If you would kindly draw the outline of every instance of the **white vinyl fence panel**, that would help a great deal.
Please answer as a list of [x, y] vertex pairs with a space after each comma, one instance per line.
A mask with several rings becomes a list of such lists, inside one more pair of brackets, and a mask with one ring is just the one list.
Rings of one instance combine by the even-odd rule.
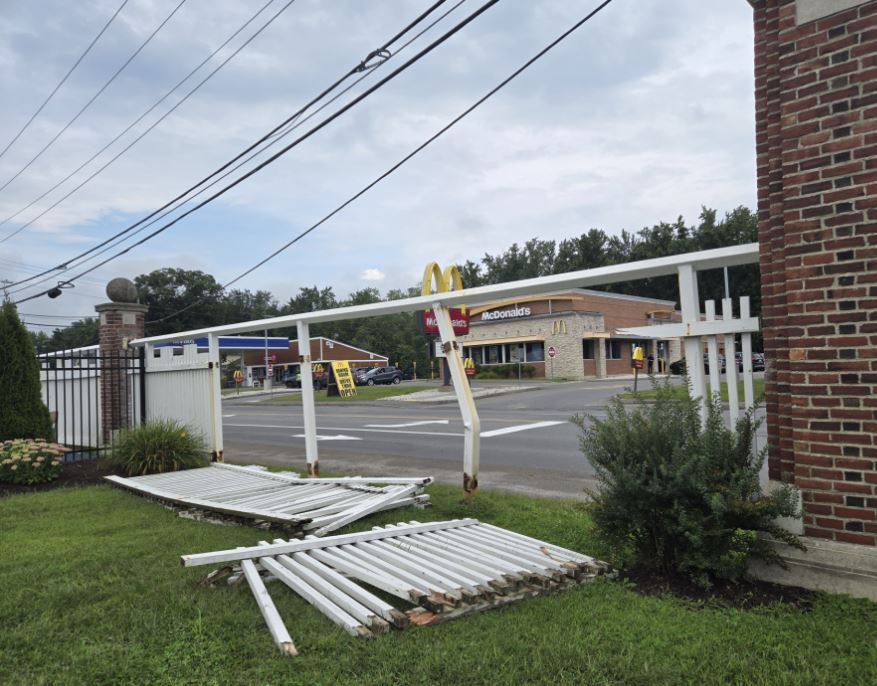
[[146, 421], [158, 419], [177, 420], [190, 427], [192, 431], [203, 436], [209, 450], [215, 459], [222, 459], [221, 395], [217, 354], [212, 351], [200, 352], [196, 345], [186, 345], [181, 348], [168, 347], [156, 348], [148, 347], [146, 354]]

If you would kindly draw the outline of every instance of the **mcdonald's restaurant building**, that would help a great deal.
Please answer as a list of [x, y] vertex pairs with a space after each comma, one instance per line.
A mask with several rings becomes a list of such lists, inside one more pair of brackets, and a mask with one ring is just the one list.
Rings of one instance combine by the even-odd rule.
[[654, 371], [666, 370], [668, 365], [682, 357], [680, 340], [624, 335], [620, 329], [681, 321], [674, 302], [581, 289], [574, 289], [551, 294], [519, 298], [471, 308], [469, 333], [459, 337], [465, 357], [471, 357], [478, 368], [504, 364], [533, 365], [536, 377], [560, 379], [598, 378], [630, 373], [633, 347], [642, 346], [647, 357], [651, 356]]

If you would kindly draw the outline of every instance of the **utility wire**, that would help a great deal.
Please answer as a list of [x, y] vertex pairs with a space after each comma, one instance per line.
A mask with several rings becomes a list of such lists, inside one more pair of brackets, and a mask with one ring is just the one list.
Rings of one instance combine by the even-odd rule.
[[96, 318], [96, 313], [88, 315], [54, 315], [19, 312], [18, 314], [21, 316], [42, 318], [45, 319], [64, 319], [79, 320], [89, 318]]
[[59, 271], [68, 271], [71, 263], [96, 251], [130, 232], [170, 207], [245, 156], [299, 117], [303, 113], [330, 93], [352, 75], [371, 69], [383, 62], [385, 58], [381, 58], [376, 64], [367, 64], [375, 57], [379, 57], [387, 53], [389, 49], [399, 38], [412, 29], [447, 0], [438, 0], [381, 47], [371, 53], [364, 60], [340, 77], [336, 81], [274, 128], [233, 158], [213, 172], [196, 183], [192, 186], [145, 217], [89, 249], [58, 265], [27, 278], [11, 283], [10, 287], [24, 284], [51, 273]]
[[52, 139], [32, 158], [17, 172], [0, 187], [0, 192], [6, 188], [46, 152], [58, 139], [91, 105], [151, 41], [176, 13], [187, 0], [181, 0], [171, 12], [147, 38], [127, 59], [110, 78], [91, 98], [62, 129], [58, 131]]
[[[49, 281], [74, 268], [96, 259], [132, 237], [141, 233], [167, 216], [180, 209], [216, 185], [255, 158], [263, 153], [329, 106], [361, 82], [386, 64], [462, 5], [466, 0], [459, 1], [403, 44], [386, 60], [377, 63], [373, 69], [368, 69], [357, 79], [305, 117], [292, 123], [284, 130], [273, 135], [274, 139], [266, 144], [263, 148], [254, 152], [192, 195], [173, 207], [164, 211], [126, 237], [121, 237], [75, 265], [70, 264], [51, 276], [36, 281], [30, 287]], [[13, 292], [19, 292], [29, 287], [24, 287]], [[36, 278], [45, 272], [31, 278]]]
[[128, 2], [130, 0], [123, 0], [123, 2], [71, 67], [61, 80], [18, 132], [6, 146], [0, 152], [0, 159], [8, 150], [20, 137], [55, 95], [109, 27]]
[[[74, 281], [127, 253], [163, 232], [194, 212], [210, 203], [275, 161], [305, 140], [306, 140], [363, 100], [405, 71], [437, 47], [449, 39], [482, 14], [496, 4], [500, 0], [489, 0], [452, 28], [393, 71], [308, 131], [237, 179], [170, 222], [136, 242], [86, 270], [62, 283], [72, 285]], [[53, 289], [49, 289], [16, 301], [16, 304], [28, 301], [49, 293]]]
[[[172, 107], [111, 159], [57, 201], [15, 230], [0, 239], [1, 244], [19, 234], [71, 196], [96, 177], [149, 133], [186, 101], [265, 29], [296, 0], [290, 0], [269, 21], [260, 28]], [[0, 222], [1, 227], [44, 198], [75, 175], [110, 147], [154, 110], [240, 33], [275, 1], [269, 1], [207, 57], [148, 109], [87, 160], [61, 180], [23, 207]]]
[[[388, 169], [321, 219], [276, 250], [240, 274], [221, 286], [220, 290], [225, 290], [268, 262], [311, 233], [397, 170], [475, 110], [565, 39], [577, 30], [613, 1], [605, 0], [601, 4], [544, 47], [478, 100]], [[148, 324], [159, 323], [176, 316], [204, 303], [206, 299], [201, 299], [167, 316], [146, 322]]]

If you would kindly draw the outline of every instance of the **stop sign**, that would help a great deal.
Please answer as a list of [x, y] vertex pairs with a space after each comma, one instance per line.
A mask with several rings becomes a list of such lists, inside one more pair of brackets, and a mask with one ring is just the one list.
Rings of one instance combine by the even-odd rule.
[[552, 359], [556, 357], [557, 352], [555, 347], [553, 346], [549, 346], [547, 350], [547, 354], [550, 359]]

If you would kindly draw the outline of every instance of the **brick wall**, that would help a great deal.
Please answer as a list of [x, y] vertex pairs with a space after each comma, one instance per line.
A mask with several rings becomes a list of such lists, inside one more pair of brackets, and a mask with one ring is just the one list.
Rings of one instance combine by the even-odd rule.
[[99, 342], [103, 368], [100, 379], [101, 389], [101, 422], [103, 438], [107, 442], [115, 431], [130, 426], [134, 418], [130, 414], [135, 409], [130, 396], [133, 388], [130, 375], [127, 370], [131, 353], [127, 351], [127, 341], [143, 337], [145, 329], [145, 316], [148, 309], [145, 305], [122, 303], [108, 303], [96, 306], [95, 310], [99, 316]]
[[770, 477], [795, 483], [802, 491], [806, 535], [868, 545], [877, 545], [877, 258], [877, 1], [863, 2], [854, 7], [825, 16], [797, 25], [795, 0], [760, 0], [754, 3], [757, 166], [762, 287]]

